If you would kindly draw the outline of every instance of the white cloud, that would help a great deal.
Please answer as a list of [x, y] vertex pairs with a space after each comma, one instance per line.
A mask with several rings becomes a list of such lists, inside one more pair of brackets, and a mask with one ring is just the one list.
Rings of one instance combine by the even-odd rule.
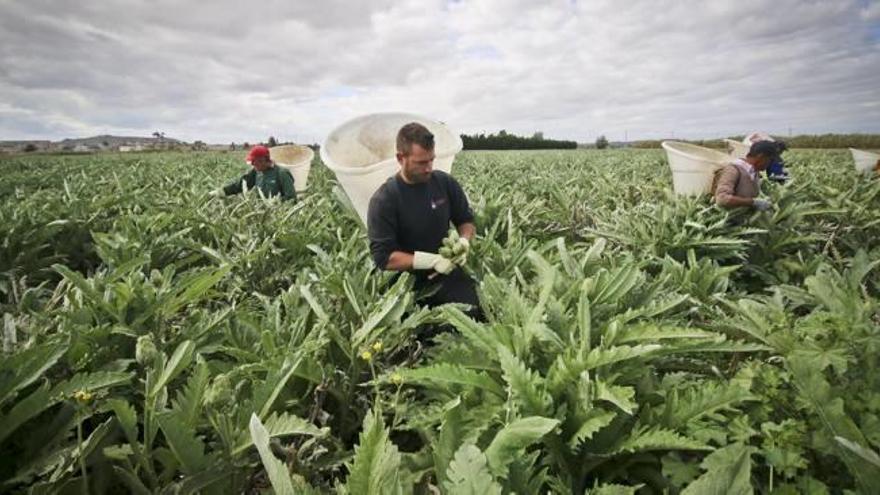
[[669, 136], [708, 137], [760, 129], [772, 132], [880, 132], [880, 94], [876, 89], [880, 64], [880, 3], [859, 1], [745, 0], [741, 2], [561, 0], [541, 2], [513, 0], [322, 2], [203, 3], [112, 1], [70, 3], [0, 1], [0, 138], [57, 138], [100, 133], [144, 134], [158, 129], [181, 139], [217, 142], [264, 140], [268, 135], [300, 141], [318, 141], [340, 122], [366, 112], [405, 110], [437, 117], [467, 132], [506, 130], [588, 141], [603, 132], [613, 139]]

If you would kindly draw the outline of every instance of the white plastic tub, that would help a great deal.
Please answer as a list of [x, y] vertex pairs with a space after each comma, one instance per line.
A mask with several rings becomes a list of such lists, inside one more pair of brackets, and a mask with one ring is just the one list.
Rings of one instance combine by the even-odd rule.
[[715, 171], [731, 161], [731, 157], [723, 152], [686, 143], [673, 141], [663, 141], [662, 146], [666, 152], [669, 164], [673, 177], [673, 188], [676, 194], [683, 195], [694, 195], [711, 193], [711, 189]]
[[308, 178], [314, 156], [314, 152], [310, 147], [299, 145], [284, 145], [270, 148], [270, 158], [278, 165], [288, 169], [293, 174], [295, 189], [298, 193], [306, 190], [308, 185]]
[[849, 148], [855, 163], [855, 167], [858, 172], [867, 173], [873, 171], [877, 167], [880, 162], [880, 153], [876, 153], [872, 152]]
[[396, 157], [396, 136], [402, 126], [411, 122], [417, 122], [426, 126], [435, 136], [435, 154], [434, 169], [450, 173], [455, 156], [462, 148], [461, 137], [443, 123], [423, 116], [404, 113], [378, 113], [358, 117], [342, 124], [329, 134], [320, 150], [321, 159], [327, 167], [331, 169], [365, 225], [369, 201], [374, 193], [385, 181], [400, 169]]
[[728, 151], [731, 156], [735, 158], [745, 158], [748, 153], [750, 149], [749, 145], [742, 142], [732, 140], [728, 139], [724, 139], [725, 144], [726, 143]]

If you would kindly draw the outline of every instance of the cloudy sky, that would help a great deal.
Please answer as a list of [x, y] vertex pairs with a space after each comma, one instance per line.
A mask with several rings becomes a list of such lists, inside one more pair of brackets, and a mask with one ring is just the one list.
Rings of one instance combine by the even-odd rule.
[[779, 134], [829, 132], [880, 132], [880, 0], [745, 0], [713, 1], [669, 0], [456, 0], [324, 0], [320, 1], [206, 2], [111, 0], [90, 1], [0, 0], [0, 139], [84, 137], [97, 134], [148, 135], [157, 129], [176, 138], [221, 143], [264, 140], [270, 135], [298, 142], [318, 142], [337, 125], [360, 114], [402, 110], [432, 116], [468, 133], [504, 129], [525, 135], [541, 130], [547, 136], [588, 142], [603, 133], [613, 140], [670, 137], [712, 137], [761, 130]]

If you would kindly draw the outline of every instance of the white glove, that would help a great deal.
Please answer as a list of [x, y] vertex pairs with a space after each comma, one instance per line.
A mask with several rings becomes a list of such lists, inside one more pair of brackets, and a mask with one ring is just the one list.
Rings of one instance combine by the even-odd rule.
[[419, 251], [415, 251], [413, 258], [413, 268], [417, 270], [427, 270], [432, 269], [438, 273], [443, 274], [449, 274], [455, 268], [455, 264], [451, 261], [438, 254]]
[[769, 200], [759, 199], [753, 199], [753, 207], [759, 211], [766, 211], [772, 208], [772, 204]]
[[225, 192], [221, 189], [217, 189], [210, 191], [208, 194], [209, 197], [221, 197], [225, 196]]

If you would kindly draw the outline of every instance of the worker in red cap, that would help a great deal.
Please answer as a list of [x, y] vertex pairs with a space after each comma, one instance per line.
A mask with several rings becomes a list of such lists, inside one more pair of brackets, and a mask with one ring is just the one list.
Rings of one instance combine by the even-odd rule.
[[276, 165], [271, 159], [269, 150], [266, 146], [256, 145], [248, 152], [246, 162], [253, 167], [249, 172], [219, 190], [212, 192], [216, 196], [238, 194], [247, 188], [248, 190], [256, 188], [260, 190], [264, 197], [281, 196], [282, 201], [296, 200], [296, 196], [293, 177], [290, 171], [285, 168]]

